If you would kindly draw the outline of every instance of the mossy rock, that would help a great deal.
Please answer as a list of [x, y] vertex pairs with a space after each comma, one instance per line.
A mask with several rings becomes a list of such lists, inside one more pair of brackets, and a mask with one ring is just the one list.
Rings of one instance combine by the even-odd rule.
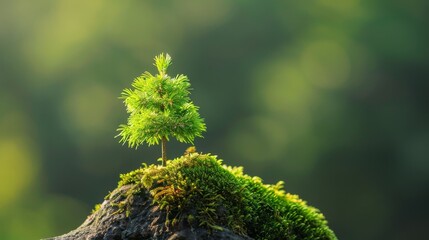
[[165, 167], [157, 165], [145, 166], [127, 174], [122, 175], [117, 189], [107, 196], [105, 201], [95, 209], [82, 226], [68, 234], [52, 239], [209, 239], [337, 239], [334, 233], [330, 230], [324, 217], [318, 210], [308, 205], [297, 196], [287, 193], [283, 189], [283, 182], [273, 185], [263, 184], [260, 178], [244, 175], [241, 167], [229, 167], [224, 165], [215, 156], [191, 153], [180, 158], [168, 161]]

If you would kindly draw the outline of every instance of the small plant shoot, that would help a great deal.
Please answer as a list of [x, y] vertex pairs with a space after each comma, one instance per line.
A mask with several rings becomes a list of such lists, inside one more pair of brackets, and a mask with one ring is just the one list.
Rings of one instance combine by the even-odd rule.
[[166, 145], [171, 136], [176, 138], [179, 142], [193, 143], [195, 137], [202, 137], [202, 132], [206, 131], [206, 126], [203, 120], [198, 113], [198, 107], [194, 105], [190, 98], [190, 83], [187, 76], [180, 74], [172, 78], [167, 73], [167, 69], [172, 63], [171, 57], [167, 54], [160, 54], [154, 58], [158, 72], [155, 76], [146, 71], [140, 76], [135, 79], [132, 84], [133, 89], [124, 89], [121, 95], [129, 115], [127, 123], [119, 126], [118, 130], [121, 143], [128, 143], [129, 147], [136, 148], [146, 142], [150, 146], [161, 142], [162, 146], [162, 165], [166, 166], [167, 154]]

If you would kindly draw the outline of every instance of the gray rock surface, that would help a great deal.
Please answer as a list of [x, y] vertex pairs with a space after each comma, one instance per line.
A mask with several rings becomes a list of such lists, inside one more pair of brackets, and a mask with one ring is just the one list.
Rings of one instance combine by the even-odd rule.
[[[208, 239], [252, 240], [252, 238], [238, 235], [227, 229], [223, 231], [212, 231], [208, 229], [191, 226], [184, 222], [180, 222], [174, 227], [167, 227], [165, 224], [166, 216], [165, 212], [160, 210], [157, 206], [152, 204], [152, 199], [148, 192], [143, 192], [133, 196], [125, 202], [126, 192], [132, 187], [128, 185], [114, 190], [106, 200], [102, 204], [99, 210], [89, 216], [82, 225], [68, 233], [61, 236], [45, 239], [48, 240], [85, 240], [90, 240], [141, 239], [182, 240], [193, 239]], [[119, 205], [126, 202], [130, 213], [126, 217], [126, 211], [119, 211]]]

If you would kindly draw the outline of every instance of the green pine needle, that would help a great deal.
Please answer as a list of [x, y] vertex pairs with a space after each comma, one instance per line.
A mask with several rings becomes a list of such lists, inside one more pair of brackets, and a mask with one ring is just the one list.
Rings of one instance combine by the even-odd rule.
[[167, 69], [172, 63], [171, 57], [167, 54], [160, 54], [154, 58], [155, 62], [154, 64], [158, 70], [159, 74], [153, 75], [149, 72], [145, 72], [134, 80], [132, 84], [132, 89], [124, 89], [120, 98], [124, 101], [129, 117], [127, 123], [119, 126], [118, 130], [121, 143], [128, 143], [129, 147], [136, 148], [144, 143], [149, 145], [159, 144], [163, 138], [168, 140], [171, 136], [175, 138], [180, 142], [193, 143], [195, 137], [202, 137], [202, 132], [206, 131], [206, 126], [203, 120], [198, 113], [198, 107], [194, 105], [190, 98], [190, 83], [188, 77], [180, 74], [173, 78], [167, 75]]

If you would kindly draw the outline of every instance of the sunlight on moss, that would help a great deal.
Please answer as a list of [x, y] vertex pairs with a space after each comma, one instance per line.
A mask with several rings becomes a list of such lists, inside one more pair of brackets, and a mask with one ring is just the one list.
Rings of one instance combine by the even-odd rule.
[[285, 192], [282, 181], [274, 185], [263, 184], [262, 179], [258, 177], [251, 177], [243, 173], [243, 167], [233, 167], [222, 165], [222, 161], [215, 156], [192, 153], [168, 162], [166, 167], [158, 165], [150, 165], [121, 176], [118, 187], [132, 184], [127, 197], [121, 205], [120, 211], [127, 211], [128, 201], [132, 195], [144, 190], [150, 192], [155, 203], [167, 213], [166, 225], [174, 225], [187, 220], [190, 225], [195, 224], [215, 230], [221, 231], [226, 227], [238, 234], [247, 235], [255, 239], [336, 239], [334, 233], [330, 230], [324, 217], [318, 210], [308, 205], [296, 195]]

